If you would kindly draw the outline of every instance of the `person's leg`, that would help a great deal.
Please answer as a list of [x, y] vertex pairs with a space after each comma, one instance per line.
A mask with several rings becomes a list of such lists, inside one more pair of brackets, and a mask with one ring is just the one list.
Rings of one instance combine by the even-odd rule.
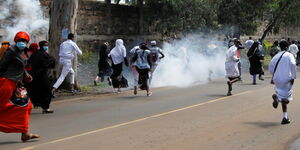
[[252, 75], [253, 80], [252, 84], [255, 85], [256, 85], [256, 78], [257, 74], [253, 74], [255, 75]]
[[240, 60], [238, 63], [239, 77], [239, 81], [242, 81], [242, 75], [241, 68], [242, 66]]
[[152, 80], [154, 72], [156, 69], [158, 65], [156, 64], [155, 63], [152, 67], [151, 71], [150, 71], [149, 84], [149, 86], [152, 82]]
[[94, 80], [94, 85], [97, 86], [97, 82], [99, 79], [99, 77], [98, 74]]
[[71, 67], [69, 72], [70, 74], [69, 78], [70, 77], [71, 90], [73, 94], [76, 94], [77, 92], [75, 89], [75, 73], [73, 69]]
[[259, 74], [259, 80], [263, 80], [262, 81], [265, 79], [261, 76], [264, 74]]
[[70, 68], [71, 66], [67, 64], [63, 64], [63, 66], [62, 71], [60, 76], [56, 82], [53, 86], [52, 92], [51, 90], [53, 97], [55, 94], [55, 90], [58, 89], [59, 86], [61, 85], [65, 78], [68, 74], [70, 72]]
[[284, 99], [281, 101], [282, 105], [283, 117], [283, 119], [281, 123], [282, 124], [289, 124], [290, 122], [289, 118], [288, 117], [287, 108], [287, 104], [290, 102], [286, 99]]
[[228, 96], [232, 95], [231, 90], [232, 92], [232, 84], [240, 80], [239, 79], [238, 77], [236, 78], [229, 78], [229, 81], [227, 81], [228, 87], [228, 91], [227, 96]]

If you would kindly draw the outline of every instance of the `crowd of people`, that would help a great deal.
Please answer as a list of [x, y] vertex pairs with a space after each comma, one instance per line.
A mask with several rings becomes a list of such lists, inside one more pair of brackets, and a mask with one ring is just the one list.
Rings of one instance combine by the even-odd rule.
[[[0, 127], [0, 131], [8, 133], [21, 133], [21, 140], [25, 142], [31, 139], [39, 138], [39, 135], [29, 133], [28, 127], [32, 106], [42, 108], [42, 113], [46, 114], [55, 112], [50, 108], [51, 99], [55, 97], [55, 93], [69, 73], [72, 94], [76, 94], [75, 83], [75, 73], [72, 67], [73, 60], [76, 55], [80, 55], [83, 53], [74, 41], [74, 34], [70, 33], [67, 40], [60, 44], [59, 53], [59, 62], [62, 67], [61, 74], [53, 86], [49, 81], [48, 70], [56, 67], [56, 59], [48, 53], [48, 41], [42, 41], [38, 43], [31, 43], [28, 49], [27, 46], [30, 42], [30, 37], [28, 33], [22, 31], [15, 34], [14, 43], [3, 41], [0, 50]], [[120, 93], [122, 88], [128, 87], [128, 82], [123, 73], [123, 64], [131, 68], [134, 78], [133, 94], [138, 95], [138, 89], [146, 90], [146, 96], [151, 96], [150, 85], [155, 71], [161, 59], [165, 57], [161, 48], [158, 47], [156, 41], [151, 41], [149, 46], [145, 41], [134, 47], [129, 52], [131, 56], [127, 60], [127, 52], [123, 39], [117, 39], [114, 48], [109, 50], [110, 42], [104, 42], [101, 46], [99, 52], [99, 58], [98, 67], [99, 71], [93, 83], [96, 85], [98, 80], [104, 83], [106, 75], [108, 83]], [[273, 46], [270, 49], [270, 55], [272, 59], [269, 65], [269, 70], [272, 74], [272, 82], [275, 86], [275, 94], [272, 95], [273, 100], [272, 107], [277, 108], [280, 101], [282, 105], [283, 115], [282, 125], [290, 123], [287, 113], [287, 105], [292, 99], [292, 88], [296, 75], [296, 63], [299, 57], [299, 48], [300, 44], [295, 41], [289, 42], [282, 38], [279, 42], [275, 41]], [[241, 50], [247, 48], [247, 56], [250, 63], [249, 73], [252, 75], [252, 84], [255, 85], [257, 74], [259, 79], [263, 80], [264, 71], [263, 67], [264, 53], [263, 41], [259, 40], [255, 41], [250, 37], [244, 44], [236, 38], [230, 40], [228, 44], [228, 49], [226, 56], [225, 67], [228, 87], [227, 96], [232, 95], [232, 85], [238, 81], [242, 81], [241, 72], [242, 68], [241, 61]]]
[[[272, 75], [271, 84], [275, 84], [275, 94], [272, 95], [273, 100], [272, 104], [274, 108], [278, 108], [278, 104], [280, 101], [282, 105], [283, 117], [281, 124], [289, 124], [290, 120], [287, 113], [287, 105], [292, 99], [292, 87], [296, 78], [297, 62], [299, 62], [300, 52], [299, 54], [300, 42], [293, 41], [289, 42], [290, 41], [283, 38], [279, 41], [275, 41], [271, 48], [269, 49], [269, 53], [272, 58], [269, 64], [269, 68], [268, 69]], [[239, 64], [241, 60], [240, 59], [240, 50], [243, 49], [242, 42], [235, 38], [230, 41], [228, 46], [229, 48], [226, 54], [226, 60], [225, 65], [228, 88], [227, 96], [232, 95], [232, 84], [240, 80], [241, 80], [241, 69]], [[264, 75], [263, 60], [264, 62], [265, 53], [263, 43], [260, 39], [255, 41], [251, 37], [245, 42], [245, 46], [247, 49], [247, 55], [250, 65], [249, 72], [252, 76], [252, 84], [255, 85], [257, 76], [258, 75], [260, 80], [264, 80], [263, 75]]]

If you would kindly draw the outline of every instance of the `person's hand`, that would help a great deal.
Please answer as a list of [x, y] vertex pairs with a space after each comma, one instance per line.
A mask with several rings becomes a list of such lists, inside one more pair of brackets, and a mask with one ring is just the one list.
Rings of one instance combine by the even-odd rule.
[[26, 73], [24, 77], [24, 81], [27, 82], [31, 82], [33, 79], [31, 75], [27, 73]]

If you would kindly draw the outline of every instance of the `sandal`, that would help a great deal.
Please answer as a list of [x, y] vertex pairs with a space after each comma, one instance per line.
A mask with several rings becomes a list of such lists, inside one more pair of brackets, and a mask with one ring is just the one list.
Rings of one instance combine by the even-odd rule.
[[21, 138], [22, 142], [25, 142], [32, 139], [40, 138], [40, 136], [36, 134], [30, 134], [28, 135], [23, 136], [23, 134]]

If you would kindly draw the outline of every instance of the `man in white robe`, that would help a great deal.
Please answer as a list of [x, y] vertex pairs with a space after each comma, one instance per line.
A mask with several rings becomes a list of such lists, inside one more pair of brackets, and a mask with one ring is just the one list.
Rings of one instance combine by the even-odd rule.
[[234, 45], [229, 48], [226, 54], [225, 68], [226, 72], [226, 77], [230, 80], [227, 82], [228, 86], [228, 91], [227, 96], [228, 96], [232, 95], [231, 90], [232, 92], [232, 84], [238, 81], [240, 75], [238, 67], [239, 58], [237, 56], [237, 51], [239, 43], [240, 42], [236, 39], [233, 40], [234, 44]]
[[[279, 45], [282, 51], [275, 55], [269, 64], [269, 70], [273, 75], [273, 82], [275, 85], [275, 93], [272, 97], [274, 101], [273, 102], [273, 107], [277, 109], [278, 103], [279, 102], [281, 102], [282, 106], [283, 114], [283, 119], [281, 123], [282, 124], [289, 124], [290, 122], [287, 112], [287, 105], [292, 99], [292, 88], [294, 81], [295, 78], [296, 80], [296, 62], [294, 57], [291, 53], [287, 51], [289, 45], [287, 41], [284, 40], [279, 43]], [[278, 64], [276, 70], [275, 71], [276, 65], [277, 64]]]

